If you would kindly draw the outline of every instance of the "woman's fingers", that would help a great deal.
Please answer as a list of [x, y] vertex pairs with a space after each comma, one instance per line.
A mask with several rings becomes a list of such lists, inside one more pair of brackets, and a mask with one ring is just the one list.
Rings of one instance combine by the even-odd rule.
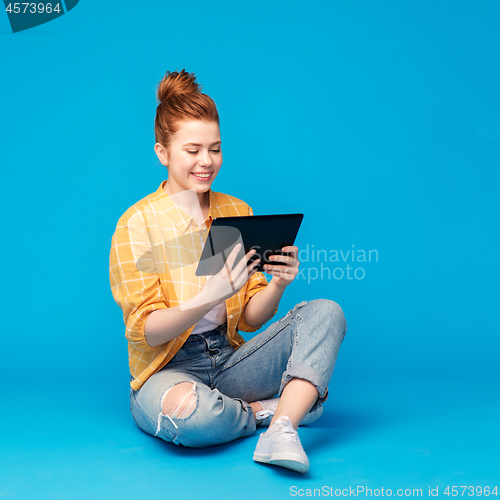
[[241, 244], [239, 244], [234, 247], [230, 253], [227, 258], [224, 266], [222, 270], [219, 272], [228, 277], [232, 284], [235, 280], [236, 273], [234, 269], [233, 269], [235, 261], [239, 252], [241, 248]]
[[232, 250], [227, 258], [226, 262], [229, 267], [229, 269], [233, 269], [234, 263], [241, 248], [241, 244], [237, 244]]
[[234, 277], [238, 277], [248, 265], [248, 261], [252, 256], [254, 253], [251, 249], [245, 256], [241, 258], [232, 271], [234, 281]]
[[253, 256], [255, 252], [249, 251], [246, 255], [244, 259], [239, 262], [237, 268], [233, 272], [233, 278], [236, 283], [243, 285], [247, 282], [251, 275], [255, 272], [255, 268], [260, 264], [260, 258], [248, 264], [248, 260]]
[[[236, 287], [238, 290], [248, 279], [249, 275], [247, 270], [248, 261], [255, 252], [250, 251], [234, 265], [238, 255], [241, 250], [242, 245], [238, 243], [232, 250], [228, 256], [224, 267], [221, 271], [220, 274], [230, 281], [232, 287]], [[243, 280], [239, 279], [244, 276]]]
[[298, 253], [298, 248], [294, 246], [290, 246], [286, 247], [283, 247], [281, 251], [291, 254], [290, 256], [280, 255], [279, 254], [271, 255], [268, 258], [269, 261], [282, 262], [291, 267], [298, 267], [300, 263], [297, 259]]
[[291, 266], [285, 265], [273, 265], [265, 264], [263, 268], [267, 271], [280, 271], [284, 273], [293, 273], [295, 268]]
[[247, 271], [248, 277], [250, 277], [257, 272], [257, 268], [260, 262], [260, 259], [257, 259], [251, 263], [247, 266]]
[[238, 290], [242, 288], [250, 278], [252, 276], [257, 272], [259, 272], [255, 269], [258, 265], [258, 263], [253, 263], [248, 266], [247, 270], [244, 270], [242, 274], [239, 277], [237, 282], [238, 284], [237, 288]]

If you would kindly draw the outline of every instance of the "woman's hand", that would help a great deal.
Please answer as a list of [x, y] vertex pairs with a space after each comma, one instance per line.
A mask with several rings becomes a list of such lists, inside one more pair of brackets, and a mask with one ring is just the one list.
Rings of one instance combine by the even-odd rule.
[[277, 255], [273, 255], [269, 256], [268, 261], [274, 261], [283, 262], [287, 265], [272, 265], [266, 264], [264, 267], [265, 272], [273, 276], [272, 281], [276, 286], [282, 289], [286, 288], [295, 278], [298, 273], [298, 267], [300, 263], [297, 258], [298, 254], [298, 248], [295, 246], [287, 246], [282, 248], [282, 252], [291, 253], [291, 256]]
[[241, 244], [238, 244], [231, 252], [227, 258], [226, 263], [220, 272], [212, 276], [207, 276], [207, 282], [202, 292], [208, 301], [220, 303], [237, 293], [246, 283], [250, 277], [256, 272], [255, 267], [260, 263], [260, 258], [248, 265], [248, 260], [255, 254], [255, 250], [251, 250], [234, 266], [237, 255], [241, 248]]

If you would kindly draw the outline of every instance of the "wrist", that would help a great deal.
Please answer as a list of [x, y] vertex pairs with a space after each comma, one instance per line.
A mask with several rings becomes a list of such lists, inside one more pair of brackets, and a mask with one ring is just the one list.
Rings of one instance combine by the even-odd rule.
[[280, 291], [283, 292], [289, 284], [288, 282], [283, 282], [283, 284], [277, 284], [277, 278], [275, 277], [273, 277], [269, 284], [270, 285]]
[[276, 290], [277, 293], [283, 293], [288, 285], [288, 283], [286, 283], [283, 285], [278, 285], [276, 282], [275, 278], [273, 276], [273, 279], [269, 282], [268, 287], [272, 287], [270, 288]]

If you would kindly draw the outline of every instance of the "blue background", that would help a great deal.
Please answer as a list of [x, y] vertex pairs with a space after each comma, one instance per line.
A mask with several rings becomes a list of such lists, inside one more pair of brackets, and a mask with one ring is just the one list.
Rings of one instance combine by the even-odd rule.
[[[61, 18], [23, 33], [11, 34], [6, 13], [0, 15], [2, 75], [0, 92], [3, 240], [2, 402], [0, 416], [0, 497], [65, 499], [158, 497], [199, 498], [290, 498], [290, 488], [353, 487], [396, 488], [438, 488], [443, 499], [446, 485], [496, 486], [499, 482], [499, 329], [498, 325], [500, 142], [500, 5], [498, 1], [276, 2], [95, 2], [86, 0]], [[306, 214], [296, 244], [300, 249], [377, 250], [378, 261], [349, 265], [365, 269], [365, 279], [298, 279], [286, 290], [275, 321], [299, 301], [330, 297], [342, 306], [349, 325], [330, 387], [331, 394], [322, 419], [299, 433], [312, 465], [305, 477], [283, 469], [255, 464], [251, 457], [259, 435], [202, 451], [176, 447], [147, 435], [135, 426], [128, 408], [128, 358], [121, 311], [112, 299], [108, 274], [109, 249], [117, 220], [130, 205], [157, 189], [167, 173], [154, 154], [155, 87], [167, 70], [192, 71], [219, 108], [224, 163], [212, 189], [239, 197], [251, 205], [255, 214], [301, 212]], [[302, 261], [306, 273], [319, 265]], [[348, 263], [324, 263], [332, 270]]]

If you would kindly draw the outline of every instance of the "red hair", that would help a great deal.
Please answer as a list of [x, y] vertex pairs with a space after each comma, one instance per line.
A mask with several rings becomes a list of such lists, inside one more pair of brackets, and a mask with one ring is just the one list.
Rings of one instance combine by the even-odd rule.
[[180, 72], [167, 72], [157, 87], [157, 99], [158, 103], [155, 120], [155, 141], [168, 150], [170, 143], [171, 136], [177, 133], [181, 121], [200, 120], [208, 122], [216, 122], [219, 126], [219, 117], [215, 103], [209, 96], [201, 92], [202, 86], [196, 82], [195, 73], [187, 73], [183, 68]]

